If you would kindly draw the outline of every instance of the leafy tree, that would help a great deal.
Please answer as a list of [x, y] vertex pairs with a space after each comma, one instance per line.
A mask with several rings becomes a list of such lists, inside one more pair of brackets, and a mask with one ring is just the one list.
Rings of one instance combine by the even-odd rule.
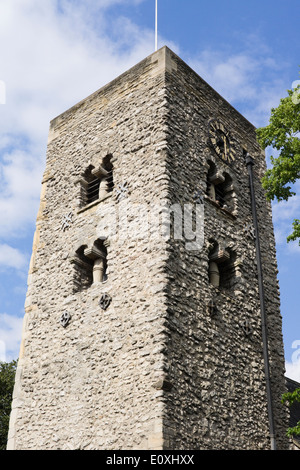
[[17, 365], [17, 361], [13, 360], [11, 363], [0, 362], [0, 450], [6, 450], [7, 439], [9, 424], [9, 419], [11, 410], [11, 406], [12, 396], [14, 384], [15, 374]]
[[[296, 388], [293, 392], [288, 392], [282, 395], [282, 403], [288, 403], [289, 406], [292, 406], [295, 402], [299, 402], [300, 404], [300, 388]], [[288, 429], [287, 435], [290, 436], [300, 436], [300, 421], [295, 425], [297, 426]]]
[[[272, 168], [267, 170], [262, 180], [263, 187], [269, 200], [287, 201], [288, 199], [296, 194], [292, 189], [292, 185], [296, 183], [300, 176], [300, 85], [294, 90], [288, 90], [288, 96], [280, 100], [279, 107], [271, 109], [271, 116], [268, 126], [257, 129], [257, 135], [260, 145], [264, 148], [270, 146], [279, 151], [279, 155], [276, 157], [271, 156]], [[288, 236], [287, 242], [298, 239], [300, 244], [300, 220], [296, 218], [293, 222], [293, 232]]]
[[[288, 96], [280, 100], [279, 107], [271, 109], [271, 116], [268, 126], [257, 129], [257, 135], [260, 145], [264, 148], [271, 146], [280, 153], [277, 157], [271, 156], [272, 167], [267, 170], [262, 180], [263, 187], [269, 200], [287, 201], [291, 197], [297, 195], [292, 189], [292, 187], [300, 177], [300, 85], [294, 90], [287, 90]], [[288, 403], [290, 407], [296, 402], [300, 402], [300, 388], [282, 395], [282, 403]], [[288, 242], [293, 241], [298, 239], [300, 244], [300, 219], [295, 219], [292, 224], [293, 228], [293, 232], [287, 238]], [[288, 436], [300, 436], [300, 420], [296, 426], [288, 429]]]

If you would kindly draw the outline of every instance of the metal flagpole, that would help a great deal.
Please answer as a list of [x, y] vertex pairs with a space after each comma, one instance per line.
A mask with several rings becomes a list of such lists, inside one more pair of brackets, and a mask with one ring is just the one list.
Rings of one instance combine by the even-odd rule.
[[155, 0], [155, 51], [157, 51], [158, 47], [158, 0]]

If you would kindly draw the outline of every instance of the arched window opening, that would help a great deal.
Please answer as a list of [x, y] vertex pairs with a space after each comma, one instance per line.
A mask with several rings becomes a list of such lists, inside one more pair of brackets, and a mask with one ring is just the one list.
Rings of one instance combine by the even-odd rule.
[[220, 276], [220, 288], [223, 289], [229, 289], [235, 284], [236, 278], [236, 272], [235, 265], [236, 257], [235, 253], [229, 253], [230, 257], [226, 260], [225, 261], [218, 264]]
[[210, 284], [217, 288], [224, 289], [229, 289], [235, 284], [236, 278], [236, 254], [230, 250], [226, 249], [224, 250], [220, 249], [216, 243], [214, 247], [210, 252], [209, 257], [209, 280]]
[[105, 245], [103, 240], [100, 239], [96, 240], [91, 248], [86, 248], [84, 252], [85, 256], [92, 260], [93, 264], [93, 284], [99, 283], [103, 282], [107, 280], [107, 249]]
[[209, 163], [209, 168], [207, 176], [207, 188], [206, 193], [209, 198], [214, 201], [216, 200], [216, 196], [215, 187], [217, 183], [217, 170], [215, 164], [209, 160], [208, 165]]
[[82, 245], [76, 252], [71, 261], [74, 265], [74, 292], [78, 292], [87, 289], [94, 284], [105, 282], [107, 279], [107, 249], [105, 240], [97, 239], [92, 246]]
[[234, 197], [234, 191], [233, 184], [231, 176], [227, 173], [218, 171], [214, 163], [209, 161], [209, 168], [207, 176], [207, 189], [206, 193], [209, 199], [215, 203], [219, 207], [228, 211], [233, 212], [235, 208]]
[[84, 255], [84, 251], [87, 247], [85, 244], [76, 251], [75, 256], [71, 260], [74, 267], [73, 284], [73, 291], [74, 293], [82, 291], [88, 289], [92, 285], [93, 281], [93, 262]]
[[224, 181], [215, 186], [216, 196], [216, 200], [220, 207], [228, 210], [233, 212], [234, 206], [233, 193], [233, 189], [232, 178], [226, 173], [223, 174], [224, 178]]
[[111, 161], [113, 155], [109, 154], [103, 158], [100, 165], [96, 168], [92, 165], [89, 166], [84, 173], [79, 181], [81, 189], [80, 192], [80, 197], [79, 206], [83, 207], [96, 201], [105, 198], [108, 194], [112, 192], [114, 187], [113, 174], [113, 165]]
[[90, 204], [99, 198], [99, 194], [100, 182], [99, 178], [94, 176], [93, 173], [94, 167], [89, 167], [89, 168], [85, 173], [85, 183], [83, 186], [85, 191], [84, 198], [84, 205]]
[[111, 192], [112, 192], [114, 187], [113, 174], [113, 166], [111, 160], [112, 156], [113, 155], [109, 154], [105, 157], [104, 157], [100, 165], [97, 169], [95, 168], [91, 173], [98, 178], [99, 182], [99, 191], [98, 198], [101, 199]]

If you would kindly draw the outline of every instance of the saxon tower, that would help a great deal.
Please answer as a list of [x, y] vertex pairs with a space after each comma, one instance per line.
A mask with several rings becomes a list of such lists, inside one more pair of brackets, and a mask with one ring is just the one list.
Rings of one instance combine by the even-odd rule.
[[275, 248], [270, 205], [265, 199], [260, 180], [265, 170], [265, 158], [256, 140], [255, 128], [168, 48], [164, 47], [51, 122], [46, 163], [29, 273], [23, 332], [12, 407], [8, 449], [176, 449], [286, 449], [286, 412], [280, 401], [284, 388], [284, 360]]

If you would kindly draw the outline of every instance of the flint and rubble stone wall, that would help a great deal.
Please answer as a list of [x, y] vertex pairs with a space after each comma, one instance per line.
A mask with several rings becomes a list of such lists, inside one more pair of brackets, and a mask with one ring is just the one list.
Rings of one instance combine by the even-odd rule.
[[[203, 194], [205, 235], [203, 249], [198, 252], [186, 251], [186, 241], [176, 241], [171, 244], [168, 271], [170, 278], [168, 293], [169, 342], [167, 350], [169, 369], [169, 380], [174, 387], [165, 395], [167, 407], [164, 430], [165, 448], [194, 449], [200, 443], [201, 449], [268, 449], [270, 445], [267, 406], [256, 257], [255, 240], [243, 227], [253, 226], [248, 173], [243, 154], [245, 148], [254, 159], [255, 189], [260, 234], [269, 340], [269, 349], [277, 447], [285, 449], [288, 444], [285, 434], [288, 425], [286, 409], [279, 401], [285, 390], [284, 375], [284, 358], [276, 257], [270, 204], [266, 200], [259, 180], [265, 171], [265, 157], [256, 141], [255, 128], [223, 99], [192, 70], [174, 55], [170, 54], [176, 74], [167, 73], [168, 127], [168, 160], [167, 171], [170, 176], [170, 202], [193, 203], [193, 195], [199, 191]], [[209, 249], [211, 239], [236, 253], [236, 279], [231, 289], [218, 289], [210, 285], [208, 278]], [[234, 216], [216, 206], [205, 195], [209, 160], [213, 161], [218, 170], [228, 172], [232, 178], [235, 191], [236, 208]], [[220, 160], [208, 143], [208, 123], [210, 119], [219, 119], [230, 132], [235, 143], [236, 161], [229, 166]], [[216, 304], [216, 313], [212, 318], [206, 308], [212, 299]], [[245, 336], [243, 325], [246, 319], [253, 330], [251, 336]]]
[[[8, 446], [18, 449], [109, 449], [156, 448], [162, 446], [161, 391], [152, 386], [161, 380], [163, 357], [161, 343], [163, 315], [166, 299], [163, 291], [166, 281], [162, 267], [165, 257], [165, 246], [143, 232], [144, 227], [135, 222], [139, 205], [143, 207], [159, 203], [163, 186], [161, 179], [165, 172], [164, 152], [165, 128], [164, 72], [158, 68], [158, 59], [163, 60], [159, 54], [144, 61], [102, 89], [51, 122], [46, 167], [42, 184], [42, 194], [28, 283], [24, 329]], [[109, 153], [113, 155], [115, 188], [126, 183], [130, 197], [117, 202], [115, 194], [111, 194], [103, 201], [82, 209], [78, 208], [79, 185], [78, 180], [90, 164], [98, 166], [102, 157]], [[71, 260], [79, 246], [92, 244], [99, 237], [108, 237], [108, 281], [73, 294], [74, 266]], [[113, 302], [106, 311], [101, 310], [98, 303], [103, 292], [110, 294]], [[125, 216], [131, 225], [135, 223], [135, 230], [128, 233], [125, 219], [121, 238], [114, 234]], [[61, 314], [66, 311], [72, 316], [68, 327], [63, 328], [59, 321]], [[62, 228], [65, 216], [69, 216], [69, 226]]]
[[[284, 367], [275, 254], [270, 207], [265, 201], [259, 183], [264, 167], [264, 157], [256, 143], [253, 127], [167, 48], [163, 48], [51, 122], [45, 172], [29, 273], [22, 341], [13, 401], [8, 445], [8, 449], [161, 449], [268, 448], [269, 444], [254, 241], [242, 232], [244, 222], [251, 223], [250, 197], [245, 166], [240, 151], [231, 173], [237, 189], [238, 204], [236, 218], [226, 214], [205, 199], [205, 236], [203, 249], [198, 252], [188, 252], [183, 241], [171, 241], [159, 235], [151, 224], [141, 223], [139, 210], [153, 213], [153, 207], [162, 208], [163, 203], [191, 203], [195, 188], [205, 192], [208, 157], [221, 165], [207, 145], [206, 121], [211, 117], [221, 118], [236, 138], [255, 158], [256, 188], [266, 286], [277, 431], [280, 436], [285, 435], [285, 415], [279, 402], [282, 389]], [[90, 246], [98, 237], [108, 239], [108, 281], [74, 293], [74, 265], [71, 261], [79, 247]], [[79, 179], [89, 165], [96, 166], [106, 154], [112, 154], [115, 190], [126, 183], [126, 197], [118, 201], [115, 192], [86, 208], [79, 208]], [[236, 250], [238, 262], [238, 278], [231, 292], [216, 292], [208, 283], [208, 250], [211, 237]], [[247, 318], [254, 329], [251, 338], [245, 338], [240, 323]], [[212, 298], [216, 299], [218, 314], [212, 319], [207, 313], [206, 305]], [[105, 291], [113, 300], [107, 310], [100, 310], [99, 299]], [[64, 329], [59, 320], [64, 311], [71, 315], [70, 323]]]

